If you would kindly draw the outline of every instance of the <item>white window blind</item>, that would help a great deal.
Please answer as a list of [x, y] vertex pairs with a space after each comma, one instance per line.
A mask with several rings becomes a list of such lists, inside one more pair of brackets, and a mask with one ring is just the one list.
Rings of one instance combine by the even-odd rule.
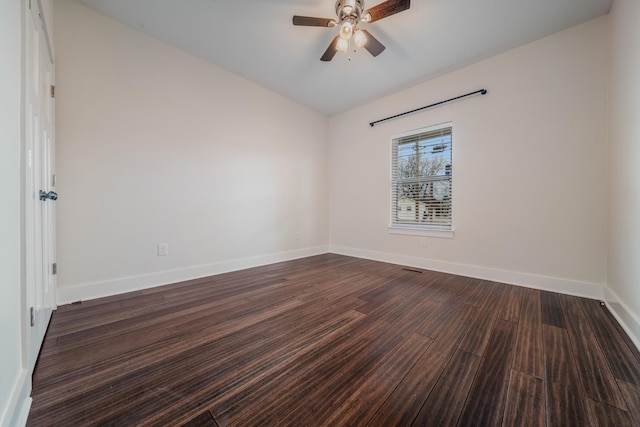
[[392, 214], [391, 226], [409, 228], [451, 230], [452, 209], [452, 128], [451, 123], [422, 129], [393, 139], [392, 146]]

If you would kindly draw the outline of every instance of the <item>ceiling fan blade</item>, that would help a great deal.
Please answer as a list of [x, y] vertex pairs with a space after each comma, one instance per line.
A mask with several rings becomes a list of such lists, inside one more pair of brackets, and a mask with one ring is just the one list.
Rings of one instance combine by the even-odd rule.
[[335, 36], [331, 43], [321, 58], [321, 61], [331, 61], [335, 55], [337, 51], [336, 47], [337, 43], [338, 40], [340, 36], [338, 35], [336, 36]]
[[294, 15], [292, 21], [293, 25], [304, 26], [314, 26], [327, 27], [331, 27], [335, 25], [335, 20], [327, 18], [320, 18]]
[[385, 46], [374, 37], [366, 30], [362, 29], [364, 30], [360, 30], [367, 36], [367, 41], [364, 46], [375, 58], [377, 56], [385, 50]]
[[370, 19], [368, 19], [368, 22], [374, 22], [397, 13], [401, 12], [410, 8], [410, 0], [388, 0], [367, 10], [362, 16], [370, 15]]

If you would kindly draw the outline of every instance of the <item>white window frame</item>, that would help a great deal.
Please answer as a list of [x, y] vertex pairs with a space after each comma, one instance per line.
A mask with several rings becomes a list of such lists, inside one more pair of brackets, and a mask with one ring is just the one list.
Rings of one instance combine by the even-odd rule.
[[[451, 121], [430, 126], [393, 135], [391, 139], [391, 159], [392, 163], [391, 168], [390, 209], [390, 224], [388, 228], [388, 233], [395, 234], [427, 237], [450, 238], [454, 238], [453, 221], [453, 215], [451, 215], [451, 224], [446, 225], [426, 224], [405, 224], [394, 222], [394, 214], [395, 210], [393, 204], [397, 202], [394, 193], [395, 190], [394, 185], [395, 167], [393, 159], [397, 155], [395, 151], [398, 140], [402, 139], [423, 133], [436, 131], [442, 129], [450, 128], [452, 139], [451, 147], [453, 151], [453, 124]], [[453, 188], [453, 169], [450, 174]], [[453, 152], [452, 153], [452, 170], [453, 168]], [[451, 210], [454, 207], [452, 202]], [[453, 202], [453, 196], [450, 200]]]

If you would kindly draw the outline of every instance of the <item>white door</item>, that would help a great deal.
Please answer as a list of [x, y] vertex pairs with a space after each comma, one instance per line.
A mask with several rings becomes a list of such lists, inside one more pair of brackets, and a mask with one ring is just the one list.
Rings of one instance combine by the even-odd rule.
[[54, 107], [52, 88], [53, 76], [53, 66], [45, 35], [41, 12], [37, 1], [26, 1], [24, 30], [26, 78], [24, 84], [25, 109], [24, 116], [26, 160], [25, 179], [26, 287], [26, 306], [28, 345], [28, 369], [32, 373], [55, 303], [55, 272], [53, 267], [55, 258], [55, 193], [53, 129]]

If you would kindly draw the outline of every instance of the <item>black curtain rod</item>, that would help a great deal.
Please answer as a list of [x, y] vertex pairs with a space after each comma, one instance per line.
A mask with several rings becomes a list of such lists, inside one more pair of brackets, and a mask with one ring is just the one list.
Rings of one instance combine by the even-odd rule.
[[419, 111], [437, 106], [446, 103], [463, 98], [477, 94], [485, 95], [488, 91], [486, 89], [483, 89], [462, 95], [446, 100], [442, 101], [429, 105], [409, 111], [395, 115], [369, 123], [371, 127], [378, 123], [393, 119], [409, 114]]

